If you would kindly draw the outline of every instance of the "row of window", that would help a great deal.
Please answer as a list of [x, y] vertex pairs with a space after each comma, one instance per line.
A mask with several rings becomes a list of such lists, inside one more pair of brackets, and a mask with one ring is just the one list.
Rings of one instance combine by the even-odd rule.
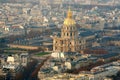
[[75, 33], [70, 32], [72, 33], [67, 32], [69, 33], [66, 32], [62, 34], [64, 35], [62, 36], [72, 36], [70, 37], [75, 36]]
[[[56, 44], [60, 43], [61, 44], [65, 44], [67, 42], [65, 41], [55, 41]], [[81, 41], [77, 42], [75, 40], [74, 44], [85, 43], [85, 41]], [[72, 42], [67, 43], [70, 44], [72, 44]]]
[[[60, 47], [55, 47], [55, 50], [59, 50], [62, 51], [66, 49], [66, 47], [65, 48], [63, 47], [64, 48]], [[81, 46], [79, 47], [80, 48], [76, 47], [77, 50], [77, 48], [80, 49], [85, 49], [87, 47], [85, 46]], [[70, 47], [68, 49], [67, 47], [68, 51], [72, 51], [73, 49], [74, 48]]]
[[70, 28], [70, 26], [68, 27], [64, 26], [63, 29], [70, 30], [76, 30], [76, 27], [75, 26], [71, 26]]

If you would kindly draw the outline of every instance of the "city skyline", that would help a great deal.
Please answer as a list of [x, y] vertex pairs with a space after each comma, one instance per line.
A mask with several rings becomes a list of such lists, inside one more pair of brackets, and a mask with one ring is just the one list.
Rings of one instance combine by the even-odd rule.
[[0, 80], [120, 80], [120, 3], [119, 5], [120, 0], [62, 0], [1, 0], [0, 5]]

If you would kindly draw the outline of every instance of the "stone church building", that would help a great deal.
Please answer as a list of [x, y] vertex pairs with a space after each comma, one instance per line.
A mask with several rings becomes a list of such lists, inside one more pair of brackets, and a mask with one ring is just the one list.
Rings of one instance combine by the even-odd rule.
[[75, 52], [79, 51], [84, 43], [84, 41], [82, 41], [78, 38], [79, 36], [78, 37], [78, 32], [77, 28], [76, 23], [72, 17], [72, 11], [69, 9], [67, 13], [67, 17], [64, 21], [61, 31], [61, 36], [60, 37], [56, 36], [53, 37], [53, 51], [56, 52]]

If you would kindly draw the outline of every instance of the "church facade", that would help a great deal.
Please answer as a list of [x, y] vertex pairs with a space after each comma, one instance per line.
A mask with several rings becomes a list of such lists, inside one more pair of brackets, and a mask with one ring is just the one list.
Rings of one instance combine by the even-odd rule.
[[72, 11], [69, 9], [67, 13], [67, 17], [64, 21], [61, 31], [61, 36], [60, 37], [54, 36], [53, 39], [53, 51], [56, 52], [76, 52], [80, 50], [81, 46], [80, 42], [81, 44], [81, 40], [77, 37], [79, 37], [78, 34], [77, 25], [76, 27], [76, 22], [73, 20], [72, 15]]

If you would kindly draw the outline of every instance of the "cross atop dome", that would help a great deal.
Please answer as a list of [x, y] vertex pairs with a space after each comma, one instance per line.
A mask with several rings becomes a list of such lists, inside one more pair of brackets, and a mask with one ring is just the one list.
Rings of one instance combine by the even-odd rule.
[[69, 6], [69, 9], [67, 13], [67, 18], [72, 18], [72, 12]]

